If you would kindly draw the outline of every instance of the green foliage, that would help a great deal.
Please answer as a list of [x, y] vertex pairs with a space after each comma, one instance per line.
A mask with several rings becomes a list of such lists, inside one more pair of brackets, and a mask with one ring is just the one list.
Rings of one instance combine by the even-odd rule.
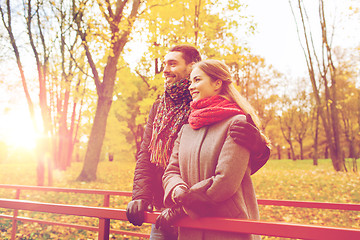
[[[252, 177], [254, 185], [258, 198], [269, 199], [313, 201], [360, 204], [360, 178], [359, 174], [338, 172], [333, 171], [331, 160], [321, 159], [318, 167], [314, 167], [311, 160], [294, 161], [290, 160], [271, 160]], [[324, 210], [300, 208], [268, 206], [259, 205], [261, 220], [343, 227], [360, 228], [360, 212], [352, 211]], [[55, 171], [54, 176], [54, 183], [56, 187], [115, 190], [131, 191], [135, 164], [131, 162], [101, 162], [99, 166], [98, 181], [89, 183], [73, 181], [82, 167], [80, 163], [75, 163], [65, 172]], [[66, 235], [66, 239], [97, 239], [95, 232], [24, 222], [19, 224], [17, 235], [18, 239], [63, 239]], [[102, 206], [103, 197], [84, 194], [61, 193], [29, 191], [22, 191], [21, 199], [56, 203], [93, 206]], [[33, 173], [36, 167], [34, 163], [26, 164], [1, 164], [0, 173], [0, 182], [6, 184], [35, 184], [35, 177]], [[55, 214], [49, 214], [25, 211], [19, 211], [20, 216], [29, 217], [53, 221], [58, 221], [93, 226], [97, 226], [97, 219], [72, 216], [62, 216]], [[144, 227], [135, 227], [126, 222], [112, 220], [111, 224], [112, 228], [150, 233], [150, 227], [147, 223]], [[130, 197], [111, 196], [110, 207], [125, 209]], [[11, 224], [9, 220], [0, 219], [1, 239], [10, 238]], [[7, 198], [15, 196], [15, 191], [6, 189], [0, 189], [0, 198]], [[0, 214], [11, 214], [12, 210], [0, 209]], [[138, 239], [116, 235], [112, 237], [122, 239]], [[278, 238], [264, 236], [263, 239], [280, 239]]]
[[118, 75], [115, 91], [116, 92], [110, 113], [108, 119], [106, 136], [103, 148], [103, 152], [113, 153], [116, 161], [120, 158], [120, 160], [133, 161], [139, 145], [142, 139], [144, 125], [146, 124], [148, 113], [155, 99], [151, 94], [152, 92], [141, 78], [130, 71], [129, 67], [125, 67], [118, 71], [117, 77]]

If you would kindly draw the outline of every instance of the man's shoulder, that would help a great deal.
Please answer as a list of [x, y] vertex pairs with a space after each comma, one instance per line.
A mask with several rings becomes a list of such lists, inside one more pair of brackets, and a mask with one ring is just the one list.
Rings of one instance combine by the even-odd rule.
[[159, 98], [155, 100], [153, 104], [153, 108], [156, 109], [157, 109], [161, 101]]
[[150, 113], [150, 114], [153, 113], [153, 114], [156, 113], [156, 112], [158, 108], [160, 103], [160, 99], [156, 99], [151, 108]]

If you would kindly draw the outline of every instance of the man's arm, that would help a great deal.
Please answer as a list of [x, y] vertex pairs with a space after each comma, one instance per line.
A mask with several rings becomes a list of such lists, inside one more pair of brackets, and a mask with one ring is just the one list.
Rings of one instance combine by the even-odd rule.
[[250, 151], [251, 174], [253, 174], [259, 170], [262, 166], [266, 164], [270, 156], [270, 149], [266, 141], [257, 128], [254, 123], [250, 115], [248, 113], [246, 116], [246, 122], [239, 121], [235, 122], [230, 128], [230, 136], [233, 137], [234, 141], [238, 144], [246, 148]]
[[129, 221], [133, 224], [137, 226], [141, 226], [144, 221], [144, 211], [152, 211], [153, 193], [153, 186], [155, 169], [155, 165], [150, 162], [150, 158], [149, 145], [151, 140], [153, 127], [153, 123], [156, 113], [158, 105], [156, 101], [150, 111], [148, 120], [145, 129], [142, 142], [136, 159], [137, 159], [134, 175], [132, 197], [132, 201], [128, 203], [127, 210], [127, 217]]

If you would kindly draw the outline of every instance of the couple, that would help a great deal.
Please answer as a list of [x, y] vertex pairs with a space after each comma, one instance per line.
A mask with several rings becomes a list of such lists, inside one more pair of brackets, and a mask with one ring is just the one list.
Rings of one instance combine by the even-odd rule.
[[259, 219], [256, 199], [250, 176], [266, 163], [269, 157], [269, 149], [267, 145], [267, 139], [258, 131], [259, 121], [253, 109], [247, 102], [236, 90], [232, 84], [228, 67], [220, 61], [214, 60], [201, 61], [200, 55], [196, 49], [188, 45], [179, 45], [170, 49], [164, 61], [165, 92], [160, 99], [155, 102], [150, 112], [136, 166], [134, 179], [133, 194], [133, 199], [127, 206], [127, 216], [130, 222], [139, 226], [144, 222], [144, 211], [152, 211], [153, 206], [162, 212], [153, 226], [150, 239], [230, 239], [252, 239], [258, 236], [246, 234], [238, 234], [190, 229], [179, 229], [178, 234], [175, 229], [170, 227], [178, 218], [187, 214], [193, 217], [211, 216], [250, 219]]

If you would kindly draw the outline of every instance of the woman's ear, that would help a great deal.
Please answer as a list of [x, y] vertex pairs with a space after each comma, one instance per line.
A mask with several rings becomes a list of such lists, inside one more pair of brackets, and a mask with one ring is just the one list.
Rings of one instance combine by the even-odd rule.
[[218, 79], [215, 81], [215, 90], [220, 90], [222, 86], [223, 82], [222, 80]]

